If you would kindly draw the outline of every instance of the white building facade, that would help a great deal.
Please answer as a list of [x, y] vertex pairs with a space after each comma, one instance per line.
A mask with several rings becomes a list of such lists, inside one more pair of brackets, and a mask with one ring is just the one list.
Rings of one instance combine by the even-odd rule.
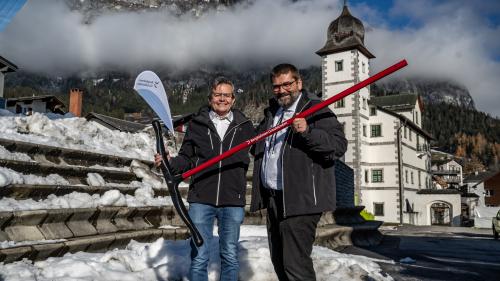
[[[419, 194], [420, 190], [431, 188], [430, 160], [429, 142], [432, 137], [422, 129], [422, 100], [416, 95], [412, 94], [371, 97], [369, 87], [365, 87], [357, 92], [331, 105], [330, 107], [344, 127], [344, 131], [348, 142], [348, 148], [343, 161], [354, 170], [354, 176], [356, 205], [362, 205], [379, 220], [394, 223], [407, 223], [427, 225], [433, 222], [432, 207], [443, 203], [449, 208], [443, 214], [445, 220], [433, 220], [443, 222], [435, 224], [456, 224], [456, 217], [452, 214], [460, 215], [460, 194], [446, 195]], [[322, 57], [322, 98], [326, 99], [369, 77], [370, 59], [375, 57], [364, 46], [364, 27], [360, 20], [352, 16], [345, 5], [342, 14], [329, 25], [327, 43], [316, 53]]]

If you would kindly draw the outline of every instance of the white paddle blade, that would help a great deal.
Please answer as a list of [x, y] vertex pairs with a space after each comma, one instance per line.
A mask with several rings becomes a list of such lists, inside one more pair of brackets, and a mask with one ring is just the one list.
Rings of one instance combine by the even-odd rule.
[[145, 100], [163, 122], [168, 129], [173, 133], [174, 131], [170, 110], [167, 97], [162, 83], [160, 79], [154, 72], [150, 71], [144, 71], [138, 75], [135, 81], [134, 90], [136, 90], [141, 97]]

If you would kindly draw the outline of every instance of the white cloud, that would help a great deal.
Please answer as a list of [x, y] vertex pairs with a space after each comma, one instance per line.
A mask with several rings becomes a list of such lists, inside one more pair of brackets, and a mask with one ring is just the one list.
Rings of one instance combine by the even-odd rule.
[[[26, 70], [63, 74], [71, 72], [91, 73], [100, 69], [109, 67], [135, 72], [147, 68], [164, 67], [189, 70], [211, 64], [223, 64], [239, 70], [249, 67], [271, 67], [276, 63], [287, 61], [302, 66], [319, 65], [320, 59], [314, 52], [321, 48], [326, 40], [326, 30], [330, 22], [339, 15], [341, 4], [337, 1], [325, 0], [289, 2], [285, 0], [273, 1], [260, 0], [246, 8], [240, 6], [222, 13], [210, 13], [196, 20], [188, 16], [174, 17], [164, 11], [135, 13], [109, 14], [100, 16], [90, 25], [82, 25], [83, 17], [75, 12], [70, 12], [61, 1], [38, 0], [29, 2], [0, 35], [1, 54]], [[378, 71], [405, 57], [411, 65], [397, 75], [423, 75], [433, 77], [453, 78], [468, 87], [479, 109], [500, 117], [500, 95], [499, 91], [500, 63], [491, 59], [500, 54], [500, 28], [488, 22], [480, 15], [500, 8], [494, 1], [484, 1], [479, 4], [463, 0], [442, 2], [426, 1], [396, 1], [388, 13], [370, 9], [370, 1], [350, 8], [351, 12], [364, 21], [368, 31], [365, 37], [367, 47], [377, 57], [372, 63], [372, 71]], [[393, 28], [387, 17], [408, 18], [416, 27]]]

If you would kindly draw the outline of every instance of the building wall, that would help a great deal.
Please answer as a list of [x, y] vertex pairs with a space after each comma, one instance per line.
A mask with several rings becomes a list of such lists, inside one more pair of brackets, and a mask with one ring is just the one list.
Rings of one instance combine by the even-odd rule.
[[0, 74], [0, 98], [4, 97], [4, 75], [1, 71]]
[[500, 206], [500, 172], [488, 179], [484, 182], [484, 187], [486, 194], [488, 194], [485, 198], [485, 202], [486, 206], [491, 206], [495, 207]]
[[481, 207], [485, 207], [486, 206], [485, 201], [485, 189], [484, 182], [469, 182], [467, 183], [468, 187], [468, 192], [473, 193], [479, 196], [477, 206]]
[[384, 203], [384, 216], [375, 216], [375, 219], [390, 223], [399, 223], [399, 215], [397, 211], [398, 207], [399, 199], [399, 195], [398, 190], [376, 190], [364, 189], [362, 195], [363, 193], [363, 206], [365, 206], [365, 209], [372, 214], [375, 214], [374, 203]]
[[335, 164], [336, 193], [336, 207], [354, 207], [354, 174], [351, 168], [341, 161], [337, 160]]
[[[360, 196], [361, 174], [360, 164], [363, 160], [363, 155], [361, 151], [362, 142], [365, 141], [361, 131], [361, 124], [367, 123], [368, 117], [368, 109], [369, 89], [365, 87], [357, 92], [343, 99], [344, 106], [339, 106], [339, 101], [329, 106], [337, 116], [338, 120], [344, 125], [344, 130], [348, 143], [348, 147], [343, 160], [353, 169], [354, 173], [355, 194], [359, 201]], [[322, 64], [323, 86], [323, 98], [326, 99], [331, 97], [352, 86], [360, 81], [369, 77], [369, 59], [356, 49], [323, 56]], [[336, 61], [343, 61], [343, 67], [342, 71], [336, 71], [335, 65]]]
[[19, 105], [24, 110], [20, 113], [25, 113], [27, 112], [29, 108], [31, 108], [33, 112], [47, 113], [47, 106], [46, 102], [38, 101], [40, 100], [36, 100], [31, 103], [25, 104], [27, 103], [19, 102], [16, 105], [7, 107], [6, 109], [14, 113], [16, 113], [16, 106]]
[[411, 202], [413, 202], [414, 210], [415, 214], [411, 215], [405, 211], [404, 214], [404, 223], [410, 223], [411, 216], [413, 216], [414, 220], [413, 224], [418, 225], [431, 225], [431, 208], [432, 204], [437, 203], [445, 203], [450, 205], [451, 215], [451, 226], [460, 226], [461, 218], [460, 220], [461, 210], [461, 199], [460, 194], [418, 194], [414, 191], [406, 191], [405, 194], [406, 198]]

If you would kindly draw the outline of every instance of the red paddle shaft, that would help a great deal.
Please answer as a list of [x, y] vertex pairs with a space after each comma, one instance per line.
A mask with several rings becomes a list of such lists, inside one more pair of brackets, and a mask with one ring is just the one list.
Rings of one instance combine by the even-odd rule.
[[401, 61], [378, 73], [358, 83], [334, 96], [331, 97], [300, 113], [276, 126], [260, 134], [255, 137], [244, 142], [221, 154], [182, 174], [182, 178], [185, 179], [211, 166], [241, 150], [248, 147], [261, 140], [291, 125], [295, 118], [304, 118], [329, 105], [365, 87], [378, 80], [399, 70], [407, 65], [407, 60], [401, 60]]

